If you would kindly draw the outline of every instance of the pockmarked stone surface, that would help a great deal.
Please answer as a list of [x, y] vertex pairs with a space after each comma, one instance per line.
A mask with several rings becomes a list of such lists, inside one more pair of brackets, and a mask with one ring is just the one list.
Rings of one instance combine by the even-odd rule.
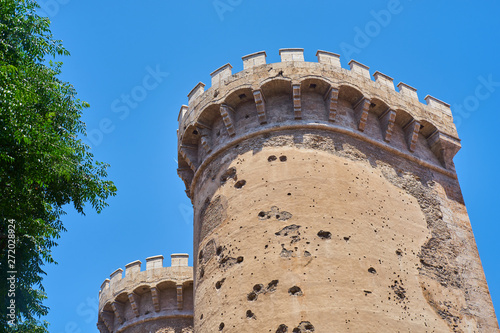
[[266, 52], [259, 52], [243, 57], [244, 70], [233, 75], [229, 64], [212, 73], [212, 87], [206, 90], [201, 82], [188, 94], [189, 105], [182, 107], [179, 115], [178, 148], [179, 174], [194, 205], [194, 332], [235, 332], [500, 332], [454, 167], [453, 158], [461, 147], [449, 105], [429, 95], [425, 98], [427, 105], [420, 102], [415, 88], [403, 83], [395, 90], [392, 78], [377, 71], [371, 80], [368, 67], [355, 61], [349, 62], [350, 70], [341, 68], [338, 54], [318, 50], [318, 63], [304, 62], [303, 49], [282, 49], [280, 63], [266, 64]]

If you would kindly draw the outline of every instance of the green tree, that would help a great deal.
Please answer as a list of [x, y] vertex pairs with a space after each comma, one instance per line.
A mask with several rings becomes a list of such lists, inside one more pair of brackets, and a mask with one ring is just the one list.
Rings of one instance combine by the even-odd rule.
[[[50, 20], [35, 14], [38, 6], [34, 0], [0, 0], [0, 296], [0, 331], [21, 332], [47, 332], [47, 323], [40, 321], [40, 317], [47, 314], [48, 308], [42, 304], [46, 297], [42, 284], [44, 264], [55, 263], [51, 251], [64, 228], [61, 219], [64, 214], [65, 205], [72, 203], [76, 210], [83, 214], [86, 203], [99, 213], [107, 204], [105, 199], [116, 194], [116, 186], [107, 179], [106, 164], [94, 161], [89, 147], [79, 139], [79, 135], [85, 135], [85, 125], [80, 119], [83, 110], [89, 105], [77, 98], [73, 86], [58, 79], [62, 63], [48, 60], [61, 55], [68, 55], [60, 40], [54, 40], [49, 28]], [[9, 297], [8, 271], [16, 271], [15, 297]], [[11, 299], [15, 299], [16, 319], [14, 326], [10, 324], [7, 309]], [[9, 262], [8, 251], [15, 240], [15, 263]]]

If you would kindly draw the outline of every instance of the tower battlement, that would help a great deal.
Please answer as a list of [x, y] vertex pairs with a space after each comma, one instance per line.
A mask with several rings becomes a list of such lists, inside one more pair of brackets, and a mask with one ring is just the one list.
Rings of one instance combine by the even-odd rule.
[[[179, 155], [179, 174], [184, 181], [189, 195], [203, 165], [226, 149], [249, 137], [284, 129], [314, 128], [341, 133], [363, 140], [389, 152], [397, 154], [409, 160], [453, 178], [455, 174], [453, 158], [461, 146], [453, 120], [449, 104], [429, 95], [424, 98], [427, 104], [420, 102], [415, 88], [400, 82], [396, 91], [392, 78], [377, 71], [370, 76], [369, 67], [354, 60], [349, 61], [350, 70], [341, 67], [339, 54], [323, 51], [317, 51], [318, 63], [304, 62], [303, 49], [280, 49], [281, 63], [266, 64], [266, 52], [258, 52], [242, 57], [244, 70], [232, 75], [232, 65], [227, 64], [211, 73], [212, 85], [207, 91], [203, 82], [198, 83], [188, 95], [189, 103], [182, 106], [179, 115], [178, 147]], [[280, 111], [271, 108], [279, 103]]]
[[181, 332], [191, 332], [193, 309], [193, 268], [188, 266], [188, 254], [171, 254], [171, 267], [163, 267], [163, 255], [146, 258], [146, 269], [141, 271], [141, 261], [138, 260], [125, 265], [125, 273], [123, 277], [123, 269], [119, 268], [112, 273], [109, 278], [104, 281], [99, 292], [99, 316], [98, 327], [101, 333], [124, 332], [124, 333], [141, 332], [160, 327], [168, 327], [185, 329]]
[[[298, 48], [292, 48], [290, 49], [280, 49], [281, 63], [287, 63], [284, 67], [290, 67], [290, 62], [294, 63], [292, 67], [304, 67], [307, 69], [316, 68], [321, 71], [328, 70], [339, 71], [346, 76], [353, 75], [352, 82], [348, 78], [347, 83], [358, 84], [360, 88], [377, 89], [382, 85], [402, 96], [394, 95], [390, 95], [391, 100], [399, 98], [404, 100], [408, 97], [412, 98], [409, 103], [418, 101], [417, 89], [414, 88], [402, 82], [397, 84], [398, 91], [395, 90], [392, 78], [377, 71], [373, 73], [373, 81], [370, 75], [369, 67], [352, 59], [348, 64], [351, 70], [341, 68], [340, 55], [335, 53], [319, 50], [317, 51], [316, 55], [318, 59], [317, 63], [309, 62], [305, 62], [303, 52], [305, 50]], [[244, 70], [232, 75], [232, 67], [229, 63], [217, 69], [210, 74], [212, 87], [205, 91], [206, 84], [200, 82], [194, 87], [188, 95], [189, 104], [185, 114], [189, 114], [195, 108], [199, 107], [199, 103], [203, 104], [203, 98], [213, 99], [213, 91], [230, 84], [232, 88], [237, 85], [232, 83], [253, 74], [258, 74], [263, 70], [257, 68], [264, 65], [276, 66], [280, 67], [279, 63], [267, 64], [266, 59], [267, 55], [265, 51], [261, 51], [242, 57]], [[421, 103], [417, 104], [420, 110], [416, 111], [415, 116], [425, 119], [427, 115], [430, 121], [436, 116], [441, 119], [444, 124], [451, 126], [445, 122], [450, 120], [451, 112], [450, 105], [428, 94], [424, 99], [426, 104]], [[356, 76], [360, 76], [367, 80], [372, 82], [373, 87], [367, 87], [356, 80]], [[249, 76], [249, 81], [254, 81], [250, 84], [257, 87], [263, 83]], [[339, 77], [338, 75], [333, 75], [324, 79], [330, 79], [333, 85]], [[456, 129], [450, 128], [448, 129], [456, 135]], [[314, 74], [308, 72], [308, 75], [314, 76]], [[341, 77], [343, 80], [347, 77]], [[183, 116], [178, 119], [183, 119]]]

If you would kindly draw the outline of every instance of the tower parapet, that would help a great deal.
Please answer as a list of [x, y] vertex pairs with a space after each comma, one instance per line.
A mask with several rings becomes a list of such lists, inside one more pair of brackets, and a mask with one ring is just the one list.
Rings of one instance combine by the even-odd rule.
[[[281, 63], [266, 64], [266, 53], [262, 51], [243, 57], [244, 70], [233, 75], [229, 63], [211, 73], [212, 87], [207, 90], [202, 82], [198, 83], [189, 94], [189, 105], [182, 108], [179, 117], [178, 143], [179, 147], [179, 174], [184, 181], [189, 192], [199, 166], [229, 145], [235, 145], [244, 137], [266, 133], [287, 127], [291, 129], [306, 126], [334, 132], [339, 132], [364, 139], [381, 149], [392, 152], [446, 175], [455, 177], [453, 158], [461, 147], [449, 105], [429, 95], [425, 97], [426, 105], [420, 102], [415, 88], [401, 82], [397, 86], [399, 91], [395, 90], [392, 78], [377, 71], [373, 74], [374, 80], [370, 76], [369, 67], [354, 60], [349, 61], [350, 70], [341, 68], [339, 54], [323, 51], [317, 51], [318, 63], [304, 62], [303, 49], [280, 49]], [[266, 107], [266, 101], [275, 99], [279, 96], [288, 96], [293, 102], [293, 113], [274, 115]], [[242, 120], [235, 112], [235, 108], [250, 102], [255, 103], [254, 110], [250, 107]], [[318, 110], [318, 102], [323, 105]], [[351, 113], [346, 108], [354, 109]], [[394, 132], [401, 135], [392, 136]]]
[[193, 312], [193, 268], [188, 266], [188, 254], [171, 254], [171, 267], [163, 267], [163, 255], [146, 258], [146, 270], [141, 271], [142, 262], [138, 260], [125, 265], [125, 273], [123, 277], [123, 269], [119, 268], [111, 274], [109, 279], [104, 281], [99, 292], [99, 308], [97, 325], [101, 333], [113, 333], [166, 332], [185, 333], [192, 332]]
[[351, 60], [349, 70], [341, 68], [338, 54], [317, 51], [318, 62], [305, 62], [302, 49], [281, 49], [281, 62], [267, 65], [265, 51], [243, 57], [243, 71], [233, 74], [229, 64], [212, 73], [212, 87], [206, 90], [201, 82], [189, 94], [188, 106], [182, 106], [178, 119], [178, 170], [194, 208], [194, 327], [197, 333], [228, 332], [379, 332], [499, 332], [498, 327], [452, 159], [461, 147], [449, 105], [431, 96], [425, 98], [426, 104], [419, 102], [416, 88], [400, 82], [396, 91], [392, 77], [376, 71], [371, 78], [369, 66]]

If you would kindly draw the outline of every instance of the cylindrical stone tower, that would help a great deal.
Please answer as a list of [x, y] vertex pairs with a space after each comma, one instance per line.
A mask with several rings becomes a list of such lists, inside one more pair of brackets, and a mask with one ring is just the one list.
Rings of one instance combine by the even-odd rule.
[[318, 63], [304, 62], [303, 49], [281, 49], [281, 63], [266, 64], [265, 51], [243, 57], [244, 70], [233, 75], [229, 63], [212, 73], [212, 87], [205, 92], [201, 82], [188, 94], [189, 105], [181, 108], [178, 134], [179, 172], [194, 206], [194, 327], [196, 333], [231, 332], [325, 332], [498, 332], [498, 325], [452, 160], [460, 146], [449, 105], [431, 96], [425, 97], [426, 105], [419, 102], [415, 89], [403, 83], [395, 90], [392, 78], [379, 72], [371, 79], [368, 67], [355, 61], [349, 62], [350, 70], [341, 68], [338, 54], [317, 51]]
[[106, 279], [102, 285], [99, 293], [98, 328], [101, 333], [193, 333], [193, 274], [192, 267], [188, 267], [188, 254], [171, 254], [171, 267], [163, 267], [163, 255], [146, 258], [146, 270], [141, 271], [141, 262], [137, 260], [126, 265], [125, 277], [121, 268], [111, 274], [110, 279]]

